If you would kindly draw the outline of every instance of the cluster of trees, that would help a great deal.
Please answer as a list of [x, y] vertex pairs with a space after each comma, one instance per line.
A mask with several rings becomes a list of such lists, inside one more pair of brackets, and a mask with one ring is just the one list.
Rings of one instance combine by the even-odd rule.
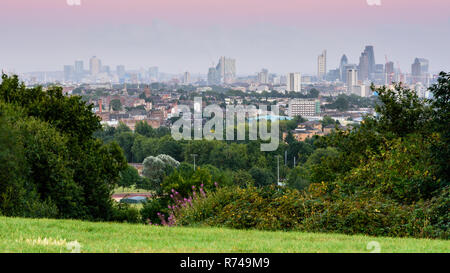
[[326, 105], [326, 108], [331, 109], [336, 109], [340, 111], [346, 111], [351, 109], [360, 108], [372, 108], [377, 104], [378, 100], [379, 99], [375, 96], [371, 97], [362, 97], [354, 94], [348, 95], [344, 94], [340, 94], [335, 98], [328, 97], [327, 99], [330, 103]]
[[65, 96], [60, 87], [50, 87], [45, 90], [41, 87], [28, 88], [15, 76], [10, 77], [3, 74], [0, 86], [0, 214], [10, 216], [73, 218], [93, 220], [111, 220], [115, 216], [111, 195], [120, 177], [120, 172], [128, 166], [120, 147], [114, 142], [105, 145], [100, 139], [94, 137], [93, 133], [101, 128], [100, 120], [92, 111], [92, 105], [88, 105], [78, 96]]

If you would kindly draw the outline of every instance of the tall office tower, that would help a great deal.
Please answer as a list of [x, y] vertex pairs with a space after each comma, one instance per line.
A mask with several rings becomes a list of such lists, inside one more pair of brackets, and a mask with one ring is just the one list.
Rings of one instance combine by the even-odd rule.
[[374, 79], [376, 66], [373, 46], [368, 45], [370, 46], [366, 46], [364, 50], [361, 54], [359, 68], [360, 73], [359, 78], [363, 81], [370, 80]]
[[301, 73], [295, 72], [297, 73], [288, 73], [286, 77], [287, 87], [287, 91], [291, 92], [292, 91], [297, 92], [301, 92]]
[[78, 75], [82, 75], [84, 71], [84, 65], [83, 61], [79, 60], [78, 60], [76, 61], [75, 62], [75, 73]]
[[340, 80], [341, 82], [345, 82], [345, 75], [346, 71], [344, 70], [344, 66], [348, 64], [348, 59], [346, 55], [345, 54], [341, 57], [340, 64], [340, 68], [339, 66], [340, 74]]
[[106, 65], [108, 66], [102, 66], [101, 69], [102, 74], [103, 73], [110, 74], [110, 66]]
[[187, 71], [184, 73], [183, 79], [183, 83], [185, 84], [189, 84], [191, 81], [190, 73]]
[[236, 76], [236, 63], [235, 59], [227, 58], [223, 56], [219, 59], [219, 62], [217, 66], [216, 65], [217, 74], [220, 80], [220, 83], [227, 83], [225, 84], [233, 83]]
[[101, 69], [101, 63], [100, 59], [99, 59], [95, 56], [93, 56], [90, 60], [90, 74], [94, 76], [100, 73]]
[[411, 66], [411, 69], [412, 83], [416, 83], [421, 82], [425, 84], [426, 85], [429, 66], [429, 62], [427, 59], [421, 58], [415, 58], [414, 62]]
[[380, 85], [385, 84], [385, 78], [384, 65], [382, 64], [377, 64], [376, 63], [374, 72], [373, 74], [372, 81], [376, 84]]
[[347, 72], [349, 69], [353, 69], [357, 70], [358, 66], [355, 64], [347, 64], [343, 66], [344, 75], [343, 76], [343, 81], [346, 85], [347, 83]]
[[126, 73], [125, 66], [123, 65], [118, 65], [116, 68], [116, 73], [119, 78], [123, 78], [124, 77]]
[[207, 82], [208, 80], [208, 85], [213, 85], [218, 84], [218, 80], [217, 71], [215, 67], [210, 67], [208, 71], [208, 77]]
[[75, 60], [74, 71], [74, 76], [76, 81], [80, 81], [82, 78], [84, 74], [84, 65], [83, 61], [79, 60], [77, 60], [76, 62]]
[[262, 84], [268, 84], [269, 82], [269, 74], [267, 69], [262, 69], [262, 71], [258, 73], [258, 82]]
[[326, 61], [327, 63], [326, 56], [326, 50], [324, 50], [321, 55], [318, 56], [318, 72], [317, 74], [318, 80], [324, 80], [326, 75]]
[[149, 73], [150, 79], [152, 82], [159, 81], [159, 68], [155, 66], [149, 68]]
[[64, 68], [64, 80], [66, 81], [70, 81], [74, 80], [75, 72], [74, 66], [70, 65], [65, 65]]
[[359, 66], [359, 74], [358, 76], [360, 80], [364, 82], [365, 81], [369, 80], [369, 57], [367, 53], [365, 52], [363, 52], [360, 57]]
[[346, 73], [348, 75], [346, 76], [347, 82], [347, 86], [350, 88], [357, 85], [358, 83], [358, 71], [355, 69], [348, 69]]
[[394, 74], [395, 76], [394, 67], [394, 63], [391, 61], [390, 61], [385, 64], [385, 66], [386, 84], [390, 85], [393, 81], [394, 83]]

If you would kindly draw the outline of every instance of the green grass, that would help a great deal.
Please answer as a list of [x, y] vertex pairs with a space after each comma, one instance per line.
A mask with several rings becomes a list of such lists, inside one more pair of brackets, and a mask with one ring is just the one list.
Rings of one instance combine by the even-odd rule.
[[114, 194], [129, 193], [146, 193], [150, 192], [150, 191], [143, 189], [136, 188], [135, 186], [130, 186], [132, 187], [118, 187], [114, 190]]
[[365, 248], [370, 241], [378, 241], [382, 252], [450, 252], [450, 241], [406, 238], [378, 238], [358, 235], [352, 236], [333, 234], [306, 233], [298, 232], [275, 232], [248, 230], [235, 230], [219, 228], [160, 227], [134, 224], [104, 223], [98, 223], [68, 220], [30, 219], [0, 217], [0, 252], [68, 252], [66, 242], [77, 241], [81, 246], [81, 252], [276, 252], [370, 252]]

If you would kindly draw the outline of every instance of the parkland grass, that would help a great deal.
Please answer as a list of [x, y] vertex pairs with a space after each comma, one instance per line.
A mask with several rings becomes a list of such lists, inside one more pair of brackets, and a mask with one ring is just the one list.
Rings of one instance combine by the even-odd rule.
[[68, 243], [75, 241], [79, 243], [81, 252], [155, 252], [159, 253], [174, 252], [223, 252], [227, 253], [236, 252], [247, 252], [274, 253], [297, 252], [345, 253], [354, 252], [368, 253], [367, 244], [372, 241], [378, 242], [382, 253], [389, 252], [433, 252], [450, 253], [450, 241], [425, 239], [372, 237], [360, 235], [322, 234], [318, 233], [288, 232], [276, 232], [203, 227], [199, 228], [150, 226], [141, 224], [111, 223], [102, 222], [98, 223], [72, 220], [31, 219], [0, 217], [0, 252], [33, 252], [71, 252], [67, 247]]

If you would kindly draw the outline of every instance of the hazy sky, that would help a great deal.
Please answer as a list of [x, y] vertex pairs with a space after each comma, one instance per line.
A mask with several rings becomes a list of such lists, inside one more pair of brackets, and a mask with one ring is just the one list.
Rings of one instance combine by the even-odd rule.
[[385, 55], [408, 73], [415, 57], [429, 58], [431, 71], [450, 70], [450, 0], [381, 0], [381, 5], [368, 5], [376, 0], [125, 0], [81, 0], [81, 6], [67, 4], [78, 0], [0, 0], [0, 68], [22, 72], [42, 70], [62, 70], [63, 64], [73, 64], [75, 59], [83, 59], [87, 69], [89, 57], [95, 55], [114, 70], [116, 65], [125, 64], [128, 70], [160, 66], [160, 71], [179, 73], [187, 70], [193, 73], [207, 73], [208, 67], [222, 55], [236, 58], [238, 74], [252, 74], [264, 68], [276, 73], [297, 72], [316, 74], [317, 56], [326, 48], [328, 53], [328, 69], [336, 68], [343, 52], [348, 56], [350, 63], [358, 63], [359, 56], [365, 45], [374, 45], [376, 63], [385, 63]]

